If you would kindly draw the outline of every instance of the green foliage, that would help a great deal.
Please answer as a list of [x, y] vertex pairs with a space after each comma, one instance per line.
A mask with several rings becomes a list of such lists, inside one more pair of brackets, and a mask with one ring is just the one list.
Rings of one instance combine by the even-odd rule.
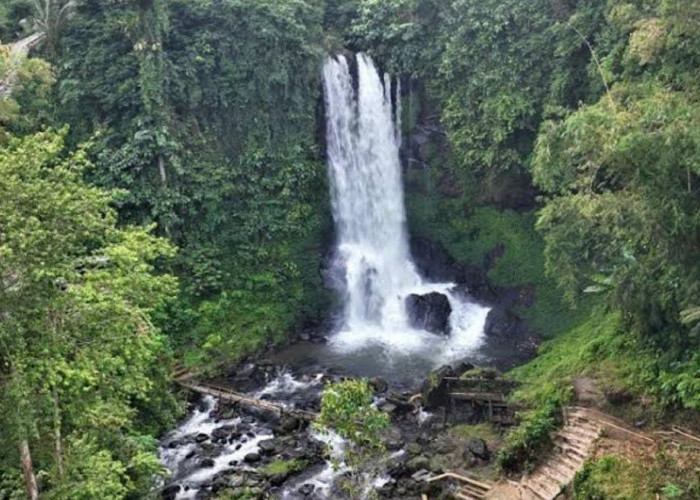
[[276, 475], [287, 476], [291, 474], [303, 471], [307, 466], [306, 460], [294, 459], [285, 460], [279, 459], [271, 462], [262, 468], [263, 473], [270, 476]]
[[319, 296], [320, 247], [326, 220], [321, 215], [326, 201], [325, 170], [318, 158], [315, 142], [322, 36], [322, 8], [316, 1], [179, 1], [169, 2], [81, 2], [62, 40], [61, 119], [71, 124], [73, 141], [100, 132], [91, 152], [96, 165], [90, 178], [99, 185], [129, 189], [120, 202], [120, 217], [126, 222], [157, 223], [157, 230], [181, 249], [172, 269], [181, 277], [183, 295], [168, 324], [179, 349], [202, 350], [199, 355], [187, 354], [191, 360], [231, 360], [272, 340], [279, 340], [301, 318], [317, 318], [326, 303]]
[[536, 409], [528, 411], [523, 414], [519, 415], [520, 420], [517, 426], [507, 434], [505, 441], [497, 456], [497, 463], [505, 472], [515, 472], [526, 470], [531, 467], [550, 443], [550, 435], [560, 424], [560, 416], [561, 406], [567, 402], [566, 398], [556, 392], [552, 392], [542, 401]]
[[329, 385], [325, 388], [322, 396], [320, 417], [317, 425], [332, 429], [340, 435], [366, 450], [382, 451], [382, 443], [379, 438], [382, 432], [389, 424], [389, 416], [372, 406], [372, 391], [368, 383], [363, 380], [348, 380]]
[[70, 441], [66, 451], [66, 461], [68, 466], [62, 479], [56, 482], [48, 493], [45, 498], [60, 500], [68, 498], [79, 500], [92, 500], [96, 498], [101, 498], [107, 500], [117, 500], [125, 498], [128, 492], [126, 485], [128, 481], [124, 464], [113, 458], [108, 450], [102, 449], [92, 441], [78, 438]]
[[535, 181], [558, 196], [551, 200], [542, 212], [538, 225], [546, 240], [547, 269], [558, 281], [569, 298], [575, 300], [583, 290], [604, 280], [610, 283], [611, 299], [634, 317], [642, 330], [651, 332], [667, 325], [675, 326], [682, 306], [692, 299], [698, 278], [698, 268], [691, 257], [693, 242], [699, 230], [694, 212], [697, 186], [695, 169], [700, 143], [696, 122], [699, 110], [682, 94], [645, 84], [640, 86], [616, 86], [613, 93], [617, 106], [606, 100], [578, 111], [560, 125], [545, 124], [534, 162]]
[[532, 212], [522, 213], [490, 207], [471, 208], [468, 200], [448, 199], [411, 192], [407, 200], [409, 224], [412, 234], [440, 242], [458, 262], [479, 266], [483, 266], [489, 253], [499, 246], [503, 246], [503, 255], [494, 260], [488, 274], [489, 279], [496, 285], [508, 287], [528, 285], [534, 287], [535, 303], [531, 308], [523, 308], [520, 313], [532, 320], [534, 326], [546, 337], [552, 337], [562, 333], [583, 320], [589, 312], [590, 300], [573, 309], [562, 298], [562, 294], [556, 290], [556, 282], [545, 275], [544, 241], [535, 230], [536, 213]]
[[651, 463], [644, 463], [613, 455], [604, 456], [596, 460], [588, 461], [575, 477], [573, 485], [576, 500], [620, 500], [632, 498], [647, 500], [662, 498], [666, 500], [681, 498], [694, 498], [699, 494], [697, 478], [681, 464], [676, 463], [673, 459], [669, 460], [661, 453], [654, 457]]
[[586, 70], [591, 60], [591, 54], [582, 33], [586, 36], [598, 26], [605, 2], [576, 2], [569, 7], [544, 1], [526, 2], [495, 0], [456, 0], [445, 2], [430, 0], [397, 0], [390, 2], [367, 0], [360, 3], [359, 14], [352, 31], [357, 43], [374, 53], [392, 69], [418, 75], [426, 82], [431, 96], [439, 101], [441, 120], [446, 129], [456, 167], [453, 171], [462, 186], [469, 187], [476, 181], [484, 181], [493, 171], [517, 171], [527, 166], [540, 121], [547, 108], [571, 106], [598, 94], [599, 83], [592, 85], [588, 82]]
[[462, 424], [456, 425], [450, 428], [450, 433], [462, 439], [476, 438], [480, 438], [488, 442], [499, 441], [500, 436], [496, 429], [488, 423], [482, 423], [480, 424]]
[[32, 0], [5, 0], [0, 5], [0, 42], [5, 43], [12, 42], [21, 36], [22, 30], [20, 23], [23, 19], [28, 19], [32, 11]]
[[390, 424], [390, 417], [372, 405], [372, 389], [367, 381], [350, 379], [325, 386], [321, 400], [321, 411], [315, 425], [322, 431], [332, 430], [349, 441], [349, 446], [343, 449], [343, 459], [352, 470], [345, 475], [340, 484], [350, 498], [358, 498], [362, 496], [368, 480], [372, 480], [379, 475], [381, 461], [375, 460], [386, 451], [381, 437], [383, 432]]
[[47, 52], [51, 57], [55, 54], [62, 30], [64, 30], [73, 15], [77, 3], [76, 0], [33, 0], [32, 3], [33, 10], [32, 15], [32, 28], [37, 32], [43, 34]]
[[[116, 226], [117, 214], [110, 204], [120, 194], [88, 186], [81, 179], [89, 165], [84, 150], [65, 155], [62, 133], [48, 132], [13, 140], [0, 153], [0, 284], [0, 371], [3, 389], [0, 393], [0, 416], [4, 424], [0, 432], [5, 446], [0, 452], [0, 466], [18, 463], [18, 442], [28, 440], [36, 468], [47, 473], [47, 484], [56, 498], [124, 497], [124, 492], [137, 497], [149, 491], [154, 473], [159, 469], [154, 441], [143, 438], [142, 416], [148, 416], [151, 429], [172, 424], [175, 407], [167, 386], [169, 353], [160, 332], [151, 321], [151, 315], [173, 298], [177, 283], [172, 276], [155, 274], [154, 262], [174, 255], [174, 249], [164, 240], [152, 236], [147, 228]], [[63, 474], [58, 459], [62, 451], [53, 444], [63, 442]]]
[[50, 122], [52, 107], [51, 95], [55, 81], [55, 77], [51, 66], [46, 62], [37, 58], [26, 58], [22, 55], [12, 54], [8, 47], [0, 45], [0, 88], [7, 84], [7, 89], [0, 93], [0, 145], [6, 142], [11, 134], [26, 134], [34, 132]]

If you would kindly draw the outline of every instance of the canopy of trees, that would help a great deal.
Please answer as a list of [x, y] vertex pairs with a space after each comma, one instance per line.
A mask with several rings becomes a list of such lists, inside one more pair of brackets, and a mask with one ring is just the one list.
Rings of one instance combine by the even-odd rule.
[[[153, 437], [178, 414], [166, 382], [172, 359], [210, 369], [286, 337], [294, 328], [321, 320], [330, 300], [321, 285], [320, 270], [324, 246], [331, 236], [323, 151], [323, 109], [319, 74], [326, 51], [365, 50], [432, 102], [450, 153], [431, 175], [444, 178], [475, 203], [494, 181], [514, 178], [537, 188], [537, 229], [543, 239], [547, 271], [573, 305], [592, 292], [623, 319], [628, 337], [658, 354], [650, 387], [665, 404], [700, 410], [700, 286], [700, 75], [700, 4], [694, 0], [137, 0], [8, 0], [0, 7], [0, 133], [0, 422], [0, 498], [13, 498], [33, 481], [46, 498], [143, 498], [159, 472]], [[10, 44], [38, 31], [43, 37], [27, 59], [12, 52]]]

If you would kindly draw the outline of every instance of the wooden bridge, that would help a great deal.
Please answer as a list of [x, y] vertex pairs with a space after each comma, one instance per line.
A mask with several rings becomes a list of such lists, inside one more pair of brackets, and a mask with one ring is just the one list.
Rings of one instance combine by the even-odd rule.
[[312, 421], [316, 419], [318, 415], [313, 412], [291, 408], [280, 402], [278, 402], [256, 398], [235, 391], [229, 387], [222, 386], [209, 382], [199, 382], [194, 380], [194, 376], [183, 368], [177, 368], [173, 374], [174, 381], [183, 388], [199, 394], [211, 396], [218, 398], [222, 401], [241, 405], [252, 409], [265, 411], [279, 416], [288, 415], [304, 421]]
[[445, 377], [444, 380], [447, 386], [447, 393], [449, 397], [449, 405], [446, 409], [446, 414], [452, 413], [458, 404], [469, 404], [474, 407], [483, 409], [487, 420], [494, 424], [504, 426], [514, 425], [516, 423], [515, 416], [516, 411], [523, 409], [523, 406], [508, 401], [508, 396], [513, 389], [519, 385], [516, 381], [499, 378], [471, 377], [464, 378], [450, 377]]

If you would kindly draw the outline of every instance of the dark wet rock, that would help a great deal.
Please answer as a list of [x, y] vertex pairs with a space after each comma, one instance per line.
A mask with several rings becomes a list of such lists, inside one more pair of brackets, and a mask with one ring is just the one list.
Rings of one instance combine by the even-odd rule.
[[401, 434], [401, 430], [397, 428], [390, 428], [386, 433], [383, 440], [385, 446], [388, 451], [397, 451], [403, 448], [405, 443], [403, 439]]
[[183, 445], [184, 444], [182, 440], [173, 440], [167, 444], [167, 447], [172, 449], [177, 448]]
[[459, 375], [460, 376], [469, 371], [473, 370], [476, 366], [471, 363], [462, 361], [457, 364], [454, 368], [455, 373]]
[[414, 456], [418, 455], [422, 452], [422, 448], [423, 449], [421, 445], [415, 442], [411, 443], [409, 443], [406, 447], [406, 451], [409, 455]]
[[403, 477], [407, 472], [406, 467], [406, 463], [407, 459], [406, 455], [402, 455], [398, 456], [392, 457], [386, 461], [386, 470], [388, 475], [394, 478]]
[[198, 464], [199, 467], [204, 468], [209, 468], [214, 467], [215, 463], [215, 459], [209, 457], [201, 460]]
[[456, 447], [454, 443], [446, 441], [442, 441], [435, 446], [435, 451], [437, 454], [444, 455], [448, 454], [454, 451]]
[[175, 484], [168, 486], [161, 491], [161, 500], [175, 500], [176, 496], [177, 496], [181, 489], [180, 485]]
[[277, 448], [276, 442], [272, 439], [268, 439], [258, 442], [258, 446], [260, 450], [263, 455], [271, 455], [275, 453]]
[[425, 330], [432, 333], [439, 334], [449, 334], [449, 318], [452, 312], [452, 309], [447, 296], [438, 292], [434, 292], [424, 295], [411, 294], [405, 299], [409, 322], [412, 327]]
[[504, 338], [521, 336], [528, 327], [525, 322], [513, 312], [503, 308], [497, 307], [488, 312], [485, 324], [484, 331], [487, 336]]
[[198, 443], [202, 443], [210, 439], [209, 435], [208, 435], [204, 433], [200, 433], [195, 436], [195, 441]]
[[211, 492], [216, 493], [228, 488], [229, 488], [229, 481], [224, 477], [220, 476], [220, 477], [215, 478], [211, 486]]
[[387, 401], [385, 401], [378, 405], [378, 409], [383, 412], [391, 414], [395, 412], [397, 409], [397, 405], [393, 404], [394, 403]]
[[244, 458], [244, 461], [248, 463], [254, 463], [260, 461], [261, 458], [259, 453], [255, 452], [251, 452], [247, 454], [246, 454]]
[[196, 455], [196, 453], [193, 449], [193, 451], [191, 451], [185, 456], [185, 460], [188, 460], [192, 458]]
[[406, 462], [406, 469], [410, 472], [414, 472], [418, 471], [422, 469], [428, 469], [430, 466], [430, 461], [428, 457], [424, 455], [419, 456], [415, 457]]
[[310, 483], [306, 483], [299, 487], [298, 492], [305, 497], [310, 495], [314, 493], [315, 487], [314, 485]]
[[434, 282], [450, 282], [457, 283], [464, 294], [485, 302], [494, 303], [498, 301], [498, 290], [490, 286], [488, 282], [486, 270], [476, 266], [460, 264], [452, 257], [442, 244], [420, 237], [412, 236], [410, 242], [412, 255], [417, 266], [425, 278]]
[[370, 385], [374, 391], [374, 392], [378, 394], [382, 394], [388, 391], [389, 386], [386, 380], [379, 377], [377, 377], [370, 380]]
[[279, 474], [274, 474], [269, 476], [269, 481], [272, 486], [278, 486], [282, 485], [291, 474], [289, 473], [277, 473]]
[[220, 455], [221, 447], [213, 443], [209, 442], [205, 442], [200, 445], [200, 451], [202, 456], [207, 457], [214, 457]]
[[298, 419], [290, 415], [284, 414], [280, 420], [280, 427], [284, 432], [289, 432], [299, 429], [300, 423]]
[[422, 399], [423, 409], [430, 410], [443, 406], [447, 406], [449, 401], [448, 384], [445, 378], [457, 376], [451, 366], [444, 366], [432, 372], [424, 382], [422, 389]]
[[476, 457], [484, 460], [488, 460], [490, 455], [486, 442], [482, 439], [477, 437], [473, 437], [468, 441], [467, 446], [468, 451]]
[[224, 441], [228, 440], [231, 434], [235, 432], [236, 428], [234, 425], [224, 425], [226, 426], [219, 427], [213, 430], [211, 434], [213, 440]]
[[237, 488], [243, 486], [245, 482], [245, 478], [242, 476], [238, 474], [229, 477], [229, 486], [232, 488]]
[[238, 389], [246, 392], [251, 391], [258, 387], [263, 386], [266, 382], [266, 373], [263, 360], [256, 363], [246, 363], [238, 366], [232, 374], [232, 381], [234, 386]]
[[416, 438], [416, 442], [420, 445], [424, 447], [428, 445], [432, 442], [432, 437], [429, 433], [425, 432], [421, 432]]

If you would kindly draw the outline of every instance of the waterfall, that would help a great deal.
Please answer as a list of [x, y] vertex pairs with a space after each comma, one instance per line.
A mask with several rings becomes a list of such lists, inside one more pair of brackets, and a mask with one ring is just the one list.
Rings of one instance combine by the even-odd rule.
[[328, 163], [331, 175], [333, 211], [338, 234], [338, 252], [345, 265], [348, 297], [347, 306], [347, 322], [351, 328], [373, 323], [388, 327], [405, 325], [402, 291], [420, 284], [421, 280], [409, 255], [399, 153], [398, 135], [392, 113], [391, 82], [388, 74], [382, 80], [369, 56], [360, 54], [357, 58], [359, 84], [357, 94], [354, 89], [348, 62], [343, 56], [328, 60], [324, 70], [328, 124]]
[[[362, 343], [361, 337], [403, 344], [423, 337], [411, 334], [404, 299], [411, 293], [438, 291], [447, 295], [452, 306], [451, 326], [463, 329], [465, 307], [450, 291], [452, 284], [428, 284], [423, 281], [411, 259], [408, 242], [399, 151], [401, 138], [400, 82], [393, 85], [390, 75], [381, 75], [369, 55], [357, 54], [357, 82], [354, 86], [350, 63], [345, 56], [329, 57], [324, 65], [323, 74], [327, 124], [327, 152], [333, 214], [337, 232], [337, 253], [346, 286], [345, 321], [343, 331], [352, 333], [344, 339]], [[477, 338], [480, 334], [471, 328], [470, 338]], [[391, 101], [397, 102], [395, 113]]]

